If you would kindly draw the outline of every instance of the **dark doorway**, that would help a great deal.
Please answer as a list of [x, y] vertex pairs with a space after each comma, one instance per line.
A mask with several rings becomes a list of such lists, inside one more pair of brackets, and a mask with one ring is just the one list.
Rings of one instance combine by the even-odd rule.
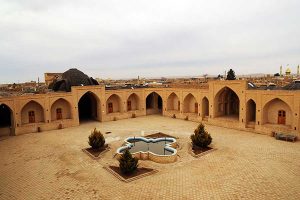
[[205, 96], [202, 100], [202, 118], [208, 117], [209, 115], [209, 102], [207, 98]]
[[159, 95], [158, 97], [158, 109], [161, 110], [162, 110], [162, 99]]
[[231, 89], [227, 87], [224, 88], [218, 92], [215, 98], [215, 116], [218, 117], [225, 117], [234, 120], [239, 120], [239, 108], [240, 104], [238, 95]]
[[4, 104], [1, 104], [0, 107], [0, 127], [10, 127], [11, 125], [11, 111], [9, 107]]
[[154, 114], [162, 114], [162, 110], [163, 104], [161, 96], [156, 93], [157, 92], [153, 92], [149, 94], [146, 99], [146, 111], [147, 115]]
[[247, 103], [247, 105], [246, 103], [247, 108], [246, 112], [247, 122], [255, 122], [256, 120], [256, 104], [251, 98]]
[[153, 103], [153, 97], [150, 95], [148, 95], [146, 99], [146, 109], [149, 109], [153, 108], [152, 101]]
[[89, 92], [82, 96], [78, 104], [79, 118], [80, 121], [97, 120], [97, 100], [93, 93]]
[[0, 136], [9, 135], [11, 135], [12, 121], [12, 113], [10, 109], [7, 105], [3, 104], [1, 104], [0, 107]]

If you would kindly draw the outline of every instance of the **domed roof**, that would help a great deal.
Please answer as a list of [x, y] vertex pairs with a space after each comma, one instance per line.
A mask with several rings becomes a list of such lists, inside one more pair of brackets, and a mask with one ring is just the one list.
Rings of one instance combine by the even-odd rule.
[[71, 86], [89, 85], [92, 85], [92, 83], [89, 77], [81, 71], [75, 68], [71, 68], [62, 74], [62, 79], [65, 79], [70, 81]]
[[300, 80], [296, 80], [291, 83], [283, 87], [283, 89], [288, 90], [300, 90]]
[[74, 86], [80, 86], [95, 85], [99, 85], [98, 82], [91, 77], [88, 76], [79, 70], [75, 68], [71, 68], [62, 74], [62, 78], [54, 82], [52, 88], [55, 91], [67, 91], [67, 92], [71, 91], [71, 87]]
[[289, 68], [287, 68], [286, 71], [286, 73], [291, 73], [291, 69]]

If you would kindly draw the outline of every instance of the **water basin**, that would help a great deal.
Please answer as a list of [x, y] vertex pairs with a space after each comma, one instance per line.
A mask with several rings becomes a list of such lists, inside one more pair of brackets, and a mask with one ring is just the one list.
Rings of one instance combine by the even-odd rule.
[[127, 149], [131, 152], [133, 156], [138, 158], [144, 160], [148, 159], [156, 162], [163, 163], [175, 162], [177, 157], [177, 151], [176, 149], [177, 143], [175, 138], [163, 137], [165, 138], [160, 138], [152, 139], [154, 138], [134, 137], [128, 137], [125, 141], [125, 145], [117, 149], [117, 154], [119, 158], [126, 149]]

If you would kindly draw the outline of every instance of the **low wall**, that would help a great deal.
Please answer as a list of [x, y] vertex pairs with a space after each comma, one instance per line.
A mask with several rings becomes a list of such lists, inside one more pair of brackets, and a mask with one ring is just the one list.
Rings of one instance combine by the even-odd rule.
[[255, 130], [260, 132], [261, 133], [268, 135], [272, 135], [272, 132], [279, 132], [287, 134], [290, 134], [300, 137], [300, 133], [299, 133], [291, 128], [283, 126], [273, 125], [274, 126], [267, 124], [269, 125], [256, 125]]
[[175, 114], [175, 118], [180, 119], [186, 120], [186, 117], [188, 121], [199, 122], [203, 121], [202, 120], [202, 118], [196, 114], [194, 113], [181, 113], [178, 111], [174, 111], [170, 110], [172, 111], [166, 111], [164, 112], [164, 116], [173, 118]]
[[146, 115], [159, 114], [162, 112], [160, 109], [146, 109]]
[[4, 128], [0, 128], [0, 136], [9, 136], [11, 132], [11, 128], [9, 127], [2, 127]]
[[15, 133], [15, 135], [17, 135], [29, 133], [40, 132], [52, 130], [61, 129], [76, 126], [78, 125], [75, 120], [71, 119], [67, 119], [65, 120], [58, 121], [54, 121], [47, 123], [42, 123], [28, 124], [24, 124], [16, 128]]
[[[171, 163], [176, 162], [177, 158], [177, 154], [173, 155], [158, 155], [151, 152], [136, 152], [138, 153], [133, 153], [132, 155], [137, 158], [141, 160], [150, 160], [159, 163]], [[119, 158], [121, 156], [120, 154]]]
[[[277, 132], [281, 132], [294, 135], [300, 137], [300, 132], [292, 128], [288, 128], [283, 126], [275, 126], [277, 125], [271, 126], [266, 124], [260, 125], [254, 125], [253, 128], [249, 128], [246, 123], [242, 123], [237, 120], [229, 120], [217, 118], [207, 118], [207, 121], [202, 119], [202, 117], [197, 115], [193, 113], [182, 113], [169, 111], [165, 111], [163, 116], [168, 117], [173, 117], [173, 114], [175, 114], [177, 119], [185, 120], [188, 115], [188, 121], [200, 122], [204, 122], [206, 124], [228, 128], [239, 130], [246, 131], [268, 135], [271, 135], [273, 131]], [[24, 124], [16, 127], [14, 133], [10, 133], [9, 128], [0, 128], [0, 136], [9, 135], [13, 134], [17, 135], [29, 133], [38, 132], [38, 127], [41, 132], [50, 130], [54, 130], [62, 128], [74, 127], [80, 125], [76, 119], [66, 119], [61, 121], [53, 121], [46, 123]], [[146, 111], [138, 111], [133, 111], [121, 113], [113, 113], [105, 115], [101, 118], [103, 122], [107, 121], [111, 121], [132, 118], [134, 113], [136, 117], [145, 116]]]
[[132, 111], [121, 113], [120, 112], [114, 113], [110, 113], [103, 116], [102, 119], [103, 122], [108, 121], [112, 121], [124, 119], [133, 118], [133, 114], [136, 116], [134, 117], [145, 116], [144, 112], [140, 111], [136, 110], [138, 111]]
[[215, 119], [208, 119], [208, 122], [205, 123], [209, 124], [222, 127], [235, 129], [240, 130], [245, 130], [244, 124], [240, 124], [240, 122], [238, 120], [234, 121], [236, 120], [231, 120]]

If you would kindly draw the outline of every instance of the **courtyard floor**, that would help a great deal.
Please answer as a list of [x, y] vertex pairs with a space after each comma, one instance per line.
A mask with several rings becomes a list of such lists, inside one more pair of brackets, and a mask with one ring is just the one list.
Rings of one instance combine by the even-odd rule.
[[[85, 123], [77, 127], [11, 137], [0, 141], [0, 199], [148, 199], [296, 199], [300, 199], [300, 141], [294, 143], [276, 140], [269, 136], [206, 125], [213, 138], [212, 147], [218, 149], [199, 158], [192, 157], [188, 152], [190, 134], [192, 134], [198, 123], [176, 119], [168, 118], [156, 115], [102, 123], [96, 122]], [[116, 150], [128, 136], [140, 136], [143, 131], [145, 135], [159, 131], [179, 138], [178, 161], [171, 164], [160, 164], [149, 161], [140, 161], [140, 166], [153, 168], [159, 171], [157, 173], [128, 183], [123, 182], [119, 180], [102, 167], [119, 163], [113, 157]], [[104, 133], [111, 130], [110, 134], [104, 134], [107, 142], [111, 147], [110, 151], [105, 153], [100, 160], [93, 160], [81, 150], [88, 147], [88, 135], [95, 126]]]

